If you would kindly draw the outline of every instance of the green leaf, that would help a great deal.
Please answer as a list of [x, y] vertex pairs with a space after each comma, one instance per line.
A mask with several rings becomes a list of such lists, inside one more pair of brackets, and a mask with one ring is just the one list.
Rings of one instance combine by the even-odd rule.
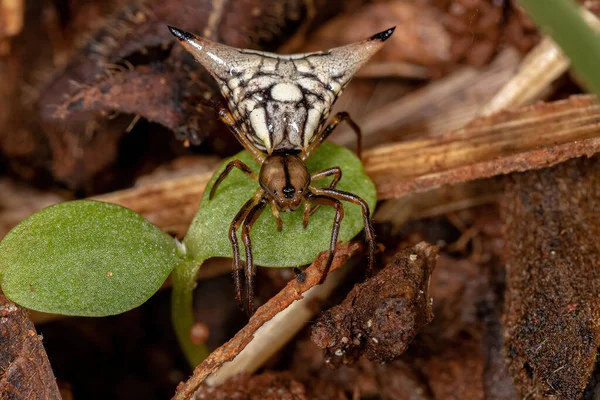
[[[259, 165], [252, 158], [248, 152], [244, 151], [223, 162], [207, 186], [199, 209], [184, 241], [188, 252], [196, 260], [200, 262], [211, 257], [232, 257], [232, 249], [228, 237], [228, 232], [231, 221], [242, 206], [253, 194], [258, 187], [257, 183], [235, 168], [221, 184], [212, 200], [208, 200], [209, 193], [217, 177], [229, 161], [238, 159], [246, 163], [255, 171], [259, 172]], [[269, 205], [254, 225], [251, 235], [256, 265], [268, 267], [290, 267], [311, 263], [320, 252], [328, 249], [331, 236], [334, 213], [332, 208], [323, 206], [311, 217], [307, 229], [303, 229], [302, 222], [303, 209], [299, 209], [293, 212], [280, 213], [284, 223], [282, 232], [277, 231], [276, 223]], [[311, 173], [338, 165], [342, 170], [342, 178], [336, 187], [356, 194], [363, 198], [373, 211], [376, 200], [375, 186], [365, 173], [360, 160], [350, 150], [326, 141], [306, 163]], [[338, 240], [347, 242], [363, 229], [363, 221], [360, 206], [344, 202], [345, 214]], [[314, 182], [314, 185], [327, 186], [332, 179]], [[243, 245], [240, 241], [240, 248], [243, 254]]]
[[63, 203], [49, 207], [29, 217], [7, 234], [0, 244], [0, 283], [5, 294], [12, 300], [28, 308], [45, 312], [85, 316], [103, 316], [121, 313], [142, 304], [160, 287], [176, 264], [181, 262], [175, 241], [168, 235], [131, 210], [114, 204], [83, 200]]
[[519, 2], [528, 13], [535, 23], [557, 43], [571, 61], [573, 69], [584, 81], [592, 92], [600, 97], [600, 73], [598, 67], [600, 63], [600, 35], [586, 23], [580, 13], [580, 7], [575, 1], [569, 0], [519, 0]]

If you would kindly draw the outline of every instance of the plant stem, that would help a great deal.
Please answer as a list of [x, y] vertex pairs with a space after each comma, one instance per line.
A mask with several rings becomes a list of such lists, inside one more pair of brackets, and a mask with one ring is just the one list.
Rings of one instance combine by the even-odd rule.
[[185, 355], [192, 367], [199, 365], [209, 354], [207, 347], [203, 344], [197, 345], [193, 343], [190, 338], [190, 332], [195, 322], [193, 310], [193, 291], [196, 285], [196, 277], [201, 265], [204, 260], [197, 261], [185, 258], [174, 269], [172, 275], [173, 287], [172, 291], [171, 312], [172, 321], [179, 343]]
[[543, 31], [551, 36], [571, 60], [573, 69], [596, 95], [600, 95], [600, 74], [598, 68], [600, 64], [600, 37], [584, 20], [580, 14], [579, 6], [573, 0], [519, 0], [520, 4], [524, 7], [536, 24], [541, 27]]

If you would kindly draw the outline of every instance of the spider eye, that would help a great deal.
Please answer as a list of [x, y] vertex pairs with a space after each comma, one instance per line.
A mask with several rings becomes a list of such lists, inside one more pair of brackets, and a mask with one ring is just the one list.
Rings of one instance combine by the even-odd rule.
[[283, 194], [284, 193], [285, 198], [293, 198], [295, 192], [295, 188], [291, 186], [287, 186], [282, 189]]

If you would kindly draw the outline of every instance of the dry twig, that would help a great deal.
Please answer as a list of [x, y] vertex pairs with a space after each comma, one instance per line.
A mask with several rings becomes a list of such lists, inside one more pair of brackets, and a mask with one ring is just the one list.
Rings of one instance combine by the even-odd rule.
[[[207, 359], [195, 369], [192, 377], [186, 382], [179, 385], [173, 400], [179, 400], [190, 399], [201, 384], [210, 375], [218, 371], [225, 363], [234, 359], [254, 338], [261, 327], [296, 301], [303, 298], [303, 294], [313, 287], [318, 284], [327, 258], [327, 252], [323, 252], [317, 258], [306, 270], [306, 279], [301, 283], [294, 281], [289, 282], [287, 286], [256, 311], [246, 326], [239, 331], [232, 339], [211, 353]], [[348, 243], [337, 247], [336, 254], [331, 268], [332, 272], [340, 267], [361, 247], [357, 243]], [[228, 377], [220, 376], [218, 380], [222, 381]]]
[[[575, 157], [590, 156], [600, 151], [600, 107], [593, 96], [576, 96], [567, 100], [537, 105], [478, 119], [466, 127], [437, 138], [388, 145], [369, 150], [364, 153], [364, 162], [367, 172], [376, 183], [379, 199], [399, 198], [409, 193], [422, 192], [450, 184], [515, 172], [548, 167]], [[210, 174], [175, 179], [97, 197], [97, 199], [124, 205], [140, 213], [163, 229], [183, 235], [195, 212]]]
[[[503, 109], [526, 105], [540, 98], [554, 80], [567, 71], [570, 66], [570, 60], [565, 56], [560, 48], [550, 37], [546, 36], [540, 42], [523, 60], [516, 75], [482, 108], [479, 115], [490, 115]], [[600, 33], [600, 20], [592, 13], [582, 8], [581, 13], [586, 22], [596, 31]]]
[[575, 157], [590, 156], [600, 151], [600, 108], [594, 96], [574, 96], [567, 100], [541, 104], [510, 111], [504, 111], [489, 117], [479, 118], [467, 126], [438, 138], [400, 143], [384, 146], [365, 152], [364, 162], [367, 172], [376, 183], [379, 199], [396, 198], [412, 192], [421, 192], [447, 184], [461, 182], [519, 171], [548, 167]]

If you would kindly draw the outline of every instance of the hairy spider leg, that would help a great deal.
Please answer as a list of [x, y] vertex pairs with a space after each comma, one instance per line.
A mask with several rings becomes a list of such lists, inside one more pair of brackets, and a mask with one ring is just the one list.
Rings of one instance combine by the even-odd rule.
[[[311, 182], [316, 180], [320, 180], [333, 175], [334, 177], [332, 181], [329, 186], [330, 190], [334, 188], [342, 177], [342, 172], [340, 168], [336, 166], [323, 170], [311, 175]], [[316, 205], [311, 211], [309, 203], [305, 203], [304, 215], [303, 220], [304, 228], [306, 229], [308, 222], [308, 217], [312, 216], [315, 212], [319, 209], [320, 205]], [[305, 205], [308, 204], [308, 206]]]
[[236, 299], [241, 308], [243, 308], [242, 277], [243, 267], [239, 249], [238, 239], [236, 233], [243, 221], [245, 221], [246, 217], [250, 210], [264, 198], [264, 192], [262, 189], [258, 189], [254, 194], [252, 198], [247, 201], [242, 207], [231, 222], [229, 232], [229, 238], [232, 245], [233, 255], [233, 273]]
[[254, 145], [239, 128], [239, 127], [231, 113], [226, 106], [221, 103], [216, 101], [203, 99], [202, 103], [207, 106], [213, 108], [222, 122], [228, 126], [236, 138], [242, 145], [253, 157], [259, 164], [263, 163], [265, 159], [264, 153], [257, 149]]
[[305, 162], [313, 153], [328, 137], [342, 121], [346, 121], [354, 131], [357, 137], [357, 154], [359, 158], [361, 158], [362, 146], [362, 135], [360, 127], [353, 121], [347, 112], [338, 112], [331, 120], [327, 127], [320, 132], [313, 140], [311, 144], [300, 154], [300, 158]]
[[335, 189], [323, 188], [317, 188], [311, 186], [310, 190], [313, 194], [331, 198], [359, 205], [361, 206], [363, 218], [365, 234], [365, 238], [368, 247], [369, 263], [368, 272], [372, 271], [374, 267], [375, 239], [374, 231], [371, 220], [369, 206], [364, 200], [355, 194]]
[[252, 179], [255, 181], [258, 181], [258, 175], [250, 169], [248, 165], [239, 160], [234, 160], [229, 162], [226, 167], [221, 173], [215, 182], [211, 189], [209, 196], [210, 201], [213, 198], [217, 188], [233, 169], [234, 168], [238, 168]]
[[329, 196], [325, 196], [312, 193], [312, 186], [307, 196], [310, 201], [322, 205], [327, 205], [333, 207], [336, 213], [334, 219], [328, 258], [319, 283], [323, 283], [327, 276], [334, 258], [335, 247], [337, 243], [341, 222], [344, 216], [344, 209], [342, 203], [338, 200]]
[[[306, 229], [308, 225], [310, 215], [312, 214], [311, 211], [311, 205], [309, 201], [304, 200], [304, 204], [303, 221], [303, 228]], [[318, 208], [318, 206], [314, 208]]]
[[272, 208], [272, 213], [276, 221], [278, 231], [282, 231], [283, 226], [283, 222], [280, 215], [279, 210], [275, 201], [274, 200], [271, 202]]
[[246, 255], [246, 267], [245, 271], [246, 285], [246, 312], [250, 317], [254, 311], [253, 303], [254, 295], [254, 279], [256, 271], [256, 268], [253, 261], [252, 246], [250, 234], [252, 227], [264, 209], [267, 203], [267, 198], [263, 197], [259, 202], [252, 207], [246, 216], [242, 228], [242, 239], [244, 243]]

